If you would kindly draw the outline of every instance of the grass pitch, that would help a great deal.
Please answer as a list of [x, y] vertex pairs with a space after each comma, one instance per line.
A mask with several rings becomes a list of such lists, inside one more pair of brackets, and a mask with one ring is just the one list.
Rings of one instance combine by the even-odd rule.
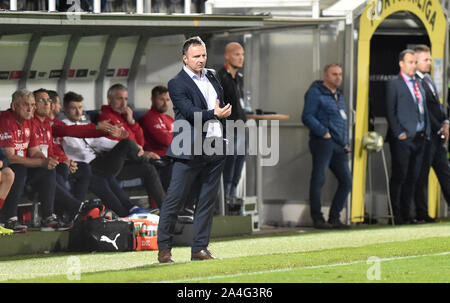
[[209, 247], [218, 260], [195, 262], [190, 262], [190, 248], [186, 247], [172, 249], [175, 264], [157, 264], [157, 251], [117, 253], [69, 254], [52, 254], [40, 256], [6, 258], [0, 259], [0, 282], [90, 282], [111, 283], [168, 282], [191, 283], [200, 282], [223, 283], [246, 282], [294, 283], [341, 282], [450, 282], [450, 222], [432, 224], [391, 227], [359, 227], [346, 231], [308, 232], [294, 231], [296, 232], [228, 239], [216, 239]]

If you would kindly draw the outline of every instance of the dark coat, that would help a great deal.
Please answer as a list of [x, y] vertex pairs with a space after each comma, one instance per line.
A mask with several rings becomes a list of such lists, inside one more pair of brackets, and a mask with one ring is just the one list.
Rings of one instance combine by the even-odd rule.
[[323, 137], [328, 132], [336, 143], [344, 147], [349, 144], [348, 135], [348, 119], [343, 118], [340, 112], [342, 109], [345, 113], [346, 111], [345, 101], [341, 90], [337, 88], [338, 100], [337, 102], [334, 95], [326, 86], [323, 85], [323, 81], [314, 81], [305, 95], [305, 102], [302, 117], [302, 121], [310, 130], [310, 137]]

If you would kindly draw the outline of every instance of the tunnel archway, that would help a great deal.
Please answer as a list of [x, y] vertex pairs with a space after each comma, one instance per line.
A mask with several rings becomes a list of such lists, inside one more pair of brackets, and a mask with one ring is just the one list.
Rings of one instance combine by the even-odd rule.
[[[367, 162], [367, 152], [362, 149], [362, 139], [369, 129], [369, 97], [371, 57], [371, 43], [375, 33], [387, 18], [406, 12], [421, 21], [426, 31], [432, 49], [433, 67], [432, 75], [438, 83], [441, 94], [441, 103], [443, 99], [444, 56], [446, 47], [447, 20], [438, 0], [407, 1], [373, 0], [367, 4], [360, 17], [357, 68], [357, 94], [354, 139], [353, 172], [353, 181], [351, 215], [351, 221], [356, 223], [364, 221], [364, 213], [366, 186]], [[434, 173], [431, 173], [429, 187], [429, 215], [434, 218], [439, 215], [440, 188]]]

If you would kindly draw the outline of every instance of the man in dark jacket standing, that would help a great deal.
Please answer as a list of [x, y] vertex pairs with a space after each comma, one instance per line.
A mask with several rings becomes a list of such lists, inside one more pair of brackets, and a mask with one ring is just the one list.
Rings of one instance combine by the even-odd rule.
[[[224, 57], [225, 57], [225, 64], [218, 72], [218, 76], [224, 91], [224, 99], [226, 104], [231, 104], [233, 109], [232, 113], [227, 119], [236, 123], [240, 121], [242, 126], [247, 120], [246, 114], [243, 108], [243, 75], [238, 70], [242, 68], [244, 63], [244, 49], [238, 42], [231, 42], [226, 45]], [[232, 211], [239, 207], [238, 199], [236, 195], [237, 186], [240, 180], [246, 156], [246, 139], [245, 128], [238, 129], [237, 127], [230, 131], [234, 131], [233, 140], [234, 138], [232, 153], [227, 155], [223, 174], [224, 178], [225, 197], [228, 208]]]
[[390, 181], [390, 194], [395, 224], [406, 224], [413, 223], [413, 219], [410, 212], [411, 208], [411, 204], [422, 164], [423, 157], [425, 146], [431, 132], [430, 124], [427, 106], [428, 100], [421, 84], [416, 78], [416, 66], [417, 58], [413, 50], [407, 49], [400, 53], [399, 58], [400, 74], [387, 82], [386, 89], [386, 111], [389, 128], [388, 129], [387, 140], [390, 146], [392, 163], [392, 173]]
[[[302, 117], [302, 121], [310, 130], [310, 138], [309, 145], [313, 160], [312, 174], [310, 184], [310, 209], [315, 228], [323, 229], [338, 228], [347, 228], [349, 227], [340, 221], [340, 213], [344, 207], [345, 201], [352, 187], [352, 182], [347, 153], [349, 152], [348, 135], [348, 122], [345, 107], [345, 101], [342, 92], [339, 88], [342, 82], [342, 68], [337, 64], [327, 64], [324, 69], [324, 81], [314, 81], [305, 95], [305, 102]], [[321, 209], [321, 190], [325, 182], [326, 173], [329, 167], [338, 180], [339, 185], [332, 202], [329, 214], [328, 222], [325, 222]]]
[[[177, 220], [177, 213], [193, 190], [198, 192], [193, 223], [194, 229], [191, 250], [191, 260], [207, 260], [215, 258], [208, 249], [213, 219], [215, 200], [217, 196], [225, 157], [223, 152], [224, 140], [221, 123], [231, 114], [232, 106], [223, 102], [223, 89], [215, 75], [215, 71], [205, 68], [207, 56], [205, 43], [198, 37], [193, 37], [186, 40], [182, 47], [183, 68], [168, 84], [169, 93], [172, 101], [175, 115], [173, 140], [167, 150], [166, 155], [174, 159], [170, 184], [161, 210], [158, 228], [158, 262], [163, 263], [173, 262], [171, 251], [175, 225]], [[207, 149], [208, 142], [214, 142], [214, 149], [211, 154]]]
[[450, 206], [450, 168], [448, 164], [446, 144], [449, 138], [449, 120], [440, 102], [437, 88], [429, 74], [431, 70], [432, 59], [430, 49], [425, 45], [419, 45], [414, 49], [417, 59], [417, 68], [416, 75], [422, 83], [426, 98], [427, 106], [429, 113], [431, 130], [430, 143], [425, 145], [425, 151], [421, 170], [415, 191], [415, 196], [416, 220], [419, 222], [424, 222], [428, 223], [437, 221], [428, 215], [428, 211], [426, 195], [427, 191], [430, 168], [433, 167], [441, 186], [442, 191], [447, 202]]

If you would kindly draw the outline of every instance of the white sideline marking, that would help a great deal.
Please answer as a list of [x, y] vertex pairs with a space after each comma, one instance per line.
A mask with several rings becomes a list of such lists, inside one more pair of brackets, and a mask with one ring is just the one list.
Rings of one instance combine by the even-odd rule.
[[[250, 275], [257, 275], [261, 274], [270, 273], [284, 272], [293, 270], [298, 269], [313, 269], [334, 267], [350, 265], [362, 263], [366, 263], [368, 260], [357, 260], [359, 261], [354, 261], [346, 263], [327, 264], [311, 266], [303, 267], [294, 267], [281, 269], [271, 270], [267, 270], [255, 272], [240, 273], [238, 274], [223, 275], [209, 276], [186, 279], [166, 281], [156, 282], [159, 283], [169, 283], [192, 282], [194, 281], [205, 280], [223, 278], [230, 278], [243, 276]], [[440, 252], [442, 253], [417, 255], [401, 257], [383, 258], [378, 259], [380, 262], [387, 261], [392, 261], [405, 259], [409, 259], [421, 257], [427, 257], [449, 255], [450, 252]]]

